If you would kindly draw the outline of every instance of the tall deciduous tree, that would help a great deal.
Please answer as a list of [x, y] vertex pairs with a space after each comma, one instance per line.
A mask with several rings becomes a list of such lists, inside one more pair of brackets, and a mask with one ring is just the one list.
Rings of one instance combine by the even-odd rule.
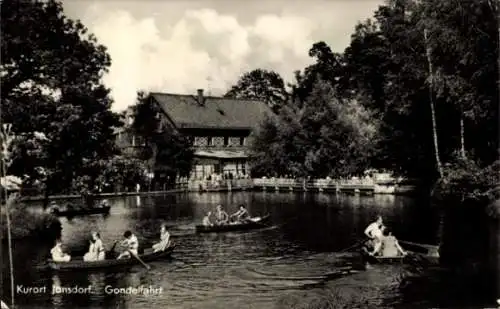
[[188, 176], [193, 162], [194, 154], [191, 141], [185, 136], [172, 127], [167, 125], [162, 119], [164, 119], [161, 115], [162, 111], [158, 106], [153, 105], [148, 95], [144, 91], [139, 91], [137, 97], [137, 101], [134, 107], [134, 121], [132, 126], [134, 133], [145, 139], [145, 147], [142, 153], [141, 157], [150, 162], [150, 167], [163, 172], [174, 178], [177, 176]]
[[252, 143], [252, 151], [254, 162], [254, 172], [269, 174], [320, 177], [331, 176], [335, 177], [351, 175], [363, 172], [370, 164], [369, 160], [375, 149], [378, 131], [377, 122], [368, 111], [354, 100], [343, 102], [338, 100], [332, 86], [327, 82], [319, 79], [303, 106], [299, 110], [288, 107], [274, 119], [268, 118], [254, 137]]
[[225, 97], [261, 100], [270, 106], [274, 111], [278, 111], [286, 101], [288, 96], [283, 78], [277, 72], [261, 69], [255, 69], [253, 71], [243, 74], [238, 81], [236, 85], [232, 86], [230, 90], [225, 95]]
[[[65, 16], [61, 3], [53, 0], [45, 1], [23, 1], [7, 0], [1, 2], [2, 60], [1, 70], [2, 80], [2, 122], [9, 122], [13, 124], [13, 131], [20, 135], [29, 135], [38, 132], [44, 133], [47, 140], [43, 149], [45, 160], [37, 162], [25, 162], [12, 165], [20, 167], [25, 164], [43, 167], [46, 171], [47, 194], [66, 189], [76, 177], [84, 171], [87, 163], [100, 158], [106, 158], [114, 153], [113, 127], [120, 125], [117, 115], [109, 111], [112, 103], [108, 91], [101, 83], [101, 78], [109, 66], [111, 61], [105, 47], [99, 44], [94, 36], [87, 34], [87, 30], [81, 22], [72, 20]], [[23, 173], [27, 170], [13, 170], [15, 174]]]
[[344, 64], [343, 55], [333, 52], [328, 44], [322, 41], [313, 44], [313, 45], [309, 51], [309, 56], [315, 60], [315, 63], [307, 67], [302, 71], [295, 71], [295, 82], [291, 85], [293, 88], [293, 97], [299, 105], [303, 103], [312, 92], [315, 86], [316, 81], [320, 79], [329, 83], [333, 87], [338, 98], [345, 88], [346, 82], [344, 71]]

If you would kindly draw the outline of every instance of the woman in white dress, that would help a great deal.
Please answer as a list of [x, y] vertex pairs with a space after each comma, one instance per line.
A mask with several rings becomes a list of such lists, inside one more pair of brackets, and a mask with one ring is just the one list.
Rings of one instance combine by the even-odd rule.
[[56, 242], [55, 246], [51, 249], [51, 252], [52, 260], [56, 262], [68, 262], [71, 260], [71, 256], [63, 252], [62, 247], [62, 243], [60, 239], [59, 238]]
[[89, 251], [84, 255], [83, 260], [86, 261], [97, 261], [104, 260], [105, 258], [105, 251], [104, 246], [101, 239], [100, 238], [100, 234], [96, 232], [92, 232], [92, 239], [90, 243]]
[[160, 242], [157, 243], [152, 246], [154, 252], [162, 251], [170, 245], [170, 235], [166, 228], [166, 225], [164, 224], [161, 225], [160, 238]]

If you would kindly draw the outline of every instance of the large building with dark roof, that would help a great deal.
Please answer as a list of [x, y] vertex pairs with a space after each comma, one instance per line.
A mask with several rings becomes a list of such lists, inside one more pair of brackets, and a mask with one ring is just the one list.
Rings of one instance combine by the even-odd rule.
[[[195, 158], [191, 175], [191, 179], [203, 179], [214, 174], [236, 175], [245, 175], [249, 173], [248, 158], [248, 138], [253, 129], [262, 121], [266, 114], [271, 112], [270, 108], [265, 103], [261, 101], [205, 96], [202, 89], [199, 89], [196, 95], [186, 95], [152, 92], [148, 98], [160, 115], [162, 122], [168, 129], [177, 130], [185, 136], [189, 136], [192, 140], [195, 153]], [[137, 138], [132, 138], [134, 143]]]

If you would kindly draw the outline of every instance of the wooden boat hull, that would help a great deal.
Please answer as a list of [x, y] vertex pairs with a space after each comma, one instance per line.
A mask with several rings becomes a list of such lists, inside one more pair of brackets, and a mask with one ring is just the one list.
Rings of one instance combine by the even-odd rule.
[[[118, 259], [108, 259], [100, 261], [92, 261], [86, 262], [80, 259], [67, 262], [55, 262], [50, 260], [45, 264], [37, 267], [38, 270], [63, 271], [90, 270], [105, 270], [129, 267], [142, 264], [135, 258], [131, 256], [131, 258], [116, 260]], [[171, 255], [176, 245], [172, 245], [171, 247], [167, 248], [163, 251], [157, 252], [152, 252], [152, 249], [147, 249], [145, 253], [139, 256], [144, 262], [148, 262], [157, 260], [168, 257]]]
[[52, 211], [53, 214], [57, 216], [65, 216], [67, 217], [80, 216], [98, 214], [108, 214], [110, 211], [111, 206], [106, 206], [104, 207], [100, 207], [85, 209], [80, 209], [70, 210], [60, 211], [56, 209]]
[[399, 243], [404, 250], [408, 253], [406, 256], [396, 256], [392, 257], [376, 256], [372, 256], [368, 254], [369, 251], [367, 250], [366, 245], [361, 248], [360, 252], [364, 261], [373, 264], [388, 264], [405, 263], [412, 262], [418, 260], [425, 260], [430, 263], [435, 264], [439, 262], [439, 247], [437, 246], [430, 245], [404, 241], [399, 241]]
[[271, 215], [267, 215], [263, 217], [252, 218], [248, 223], [236, 224], [216, 225], [212, 226], [196, 225], [196, 233], [215, 233], [222, 232], [239, 231], [243, 231], [261, 228], [266, 226], [265, 222], [267, 222]]

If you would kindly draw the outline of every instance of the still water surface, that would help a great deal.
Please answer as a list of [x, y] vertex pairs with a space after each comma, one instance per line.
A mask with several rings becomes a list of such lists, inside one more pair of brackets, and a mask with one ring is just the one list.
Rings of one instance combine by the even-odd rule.
[[[74, 272], [65, 274], [50, 274], [37, 272], [32, 266], [45, 258], [49, 249], [36, 244], [16, 243], [15, 254], [16, 285], [48, 287], [47, 293], [17, 295], [16, 301], [21, 308], [172, 308], [303, 308], [327, 298], [334, 308], [352, 307], [375, 308], [406, 306], [404, 298], [399, 289], [399, 283], [408, 271], [404, 265], [380, 266], [365, 270], [360, 267], [358, 258], [354, 254], [340, 252], [357, 242], [368, 224], [380, 213], [398, 238], [425, 243], [436, 243], [436, 221], [427, 204], [410, 197], [382, 196], [358, 196], [314, 194], [238, 192], [239, 193], [189, 194], [109, 199], [113, 206], [109, 216], [101, 215], [70, 219], [61, 219], [63, 227], [62, 240], [68, 251], [86, 251], [90, 232], [97, 229], [108, 248], [128, 229], [134, 231], [143, 246], [150, 246], [158, 237], [160, 222], [166, 222], [177, 246], [171, 259], [153, 262], [149, 271], [138, 265], [125, 272], [97, 273]], [[261, 230], [215, 234], [194, 234], [194, 227], [208, 210], [213, 210], [219, 202], [230, 212], [235, 212], [238, 204], [245, 204], [252, 215], [271, 214], [272, 226]], [[114, 288], [139, 287], [163, 288], [160, 294], [153, 295], [119, 295], [106, 293], [106, 286]], [[87, 287], [91, 285], [92, 293], [79, 295], [51, 294], [51, 285]], [[4, 271], [4, 295], [10, 294]], [[424, 307], [433, 306], [420, 298], [419, 304]]]

